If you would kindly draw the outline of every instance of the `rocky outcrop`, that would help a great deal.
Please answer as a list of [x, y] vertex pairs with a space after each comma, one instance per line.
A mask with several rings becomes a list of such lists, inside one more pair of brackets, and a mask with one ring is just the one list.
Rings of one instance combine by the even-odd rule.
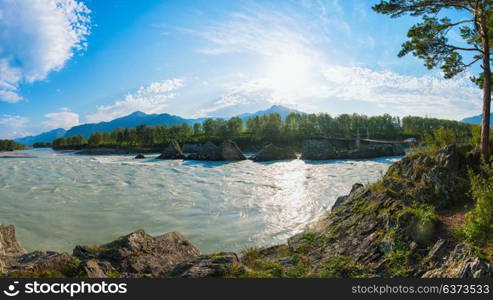
[[194, 278], [217, 277], [227, 277], [234, 272], [235, 275], [243, 274], [246, 270], [244, 266], [240, 262], [236, 254], [234, 253], [216, 253], [218, 254], [204, 255], [192, 260], [181, 263], [174, 267], [171, 271], [166, 274], [166, 277], [175, 278]]
[[399, 156], [405, 154], [403, 145], [399, 144], [371, 143], [362, 144], [358, 149], [354, 146], [348, 148], [348, 144], [342, 144], [336, 140], [324, 139], [310, 139], [303, 141], [301, 159], [308, 160], [322, 160], [345, 159], [364, 159], [391, 156]]
[[136, 155], [134, 159], [145, 159], [146, 157], [142, 154], [138, 154], [137, 157]]
[[165, 148], [161, 155], [156, 158], [161, 159], [166, 159], [171, 160], [180, 159], [184, 159], [185, 157], [177, 141], [173, 140], [172, 140], [169, 145]]
[[22, 247], [16, 238], [14, 225], [0, 225], [0, 272], [5, 275], [13, 277], [64, 277], [62, 272], [66, 270], [66, 266], [75, 258], [66, 253], [48, 252], [36, 251], [29, 253]]
[[73, 252], [73, 256], [85, 263], [86, 271], [94, 276], [99, 276], [104, 273], [106, 278], [113, 274], [117, 274], [122, 277], [159, 277], [163, 275], [177, 264], [200, 256], [200, 251], [184, 238], [184, 236], [178, 233], [168, 233], [161, 236], [153, 237], [147, 234], [142, 230], [138, 230], [126, 236], [124, 236], [110, 243], [93, 247], [83, 246], [76, 246]]
[[302, 146], [301, 155], [301, 159], [306, 160], [329, 160], [337, 158], [335, 145], [334, 145], [327, 140], [308, 139], [303, 141]]
[[141, 229], [107, 244], [89, 247], [85, 246], [76, 246], [72, 255], [65, 253], [35, 251], [29, 253], [20, 246], [16, 239], [14, 226], [8, 226], [0, 226], [0, 244], [2, 251], [0, 258], [1, 273], [9, 277], [83, 277], [98, 278], [121, 277], [162, 277], [169, 271], [180, 263], [198, 258], [201, 254], [199, 250], [186, 240], [184, 236], [178, 233], [169, 233], [154, 237], [147, 234]]
[[214, 143], [208, 142], [200, 147], [200, 148], [197, 152], [190, 155], [187, 159], [193, 160], [212, 161], [236, 161], [245, 160], [246, 158], [239, 148], [236, 143], [230, 140], [225, 140], [220, 146], [216, 146]]
[[443, 259], [436, 263], [437, 268], [427, 271], [421, 276], [425, 278], [443, 277], [454, 278], [493, 278], [493, 265], [478, 257], [476, 251], [471, 246], [463, 244], [457, 244], [455, 248], [445, 257], [440, 257]]
[[341, 257], [354, 265], [365, 266], [367, 276], [392, 277], [474, 277], [491, 276], [492, 265], [467, 248], [454, 240], [447, 226], [439, 220], [440, 209], [457, 207], [469, 201], [467, 173], [467, 169], [476, 169], [479, 165], [479, 155], [467, 147], [448, 146], [437, 153], [418, 153], [407, 156], [402, 160], [392, 165], [381, 181], [368, 186], [356, 184], [349, 195], [338, 198], [330, 214], [304, 232], [293, 237], [288, 240], [289, 249], [294, 253], [305, 256], [315, 268], [320, 270], [324, 263], [336, 257]]
[[189, 153], [187, 154], [196, 153], [200, 150], [201, 147], [201, 144], [197, 143], [185, 143], [187, 144], [183, 144], [182, 149], [183, 153]]
[[293, 149], [289, 147], [278, 147], [271, 144], [266, 146], [251, 159], [257, 162], [259, 162], [282, 160], [290, 160], [297, 159], [297, 155]]
[[219, 149], [216, 145], [211, 142], [206, 142], [208, 143], [203, 144], [197, 152], [192, 154], [187, 157], [187, 159], [192, 160], [216, 161], [220, 161], [222, 160]]
[[221, 156], [222, 160], [227, 161], [237, 161], [246, 160], [246, 158], [236, 143], [230, 140], [226, 140], [220, 145], [219, 149], [221, 153]]

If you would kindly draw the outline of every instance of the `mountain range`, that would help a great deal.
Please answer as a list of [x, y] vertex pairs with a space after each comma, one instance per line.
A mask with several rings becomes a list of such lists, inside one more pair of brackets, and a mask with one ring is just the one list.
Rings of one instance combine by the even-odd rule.
[[[140, 125], [146, 125], [150, 126], [163, 125], [171, 126], [176, 125], [181, 125], [185, 123], [192, 125], [198, 122], [203, 122], [207, 118], [187, 119], [179, 116], [167, 114], [147, 114], [143, 112], [137, 111], [129, 115], [115, 119], [111, 121], [107, 122], [91, 123], [78, 125], [73, 127], [66, 131], [60, 128], [34, 136], [23, 137], [14, 139], [16, 141], [25, 145], [30, 146], [37, 142], [50, 142], [55, 139], [61, 137], [82, 136], [87, 139], [95, 132], [111, 132], [117, 128], [134, 128]], [[278, 113], [284, 120], [289, 113], [294, 112], [304, 114], [302, 112], [279, 105], [275, 105], [270, 108], [252, 113], [247, 113], [236, 115], [245, 121], [251, 117], [267, 115], [267, 114]]]
[[40, 142], [52, 142], [54, 139], [65, 136], [66, 132], [66, 130], [62, 128], [58, 128], [35, 136], [28, 136], [20, 138], [16, 138], [15, 141], [22, 144], [26, 145], [31, 146], [35, 143]]
[[[462, 122], [473, 124], [481, 124], [482, 120], [482, 115], [479, 115], [475, 116], [463, 119]], [[491, 116], [490, 117], [490, 125], [493, 120], [493, 115]]]

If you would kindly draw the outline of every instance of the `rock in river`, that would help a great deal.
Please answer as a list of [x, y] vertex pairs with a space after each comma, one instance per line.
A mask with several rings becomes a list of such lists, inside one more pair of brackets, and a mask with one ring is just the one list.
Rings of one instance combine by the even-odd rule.
[[216, 146], [214, 143], [208, 142], [200, 147], [200, 148], [197, 152], [190, 155], [188, 159], [192, 160], [215, 161], [234, 161], [245, 160], [246, 158], [239, 148], [236, 143], [230, 140], [225, 140], [220, 146]]
[[159, 159], [184, 159], [185, 157], [178, 142], [174, 140], [173, 139], [170, 143], [164, 150], [158, 158]]
[[296, 153], [295, 152], [292, 148], [288, 147], [278, 147], [271, 144], [265, 146], [261, 151], [257, 153], [253, 160], [259, 162], [267, 161], [286, 160], [290, 160], [297, 159]]

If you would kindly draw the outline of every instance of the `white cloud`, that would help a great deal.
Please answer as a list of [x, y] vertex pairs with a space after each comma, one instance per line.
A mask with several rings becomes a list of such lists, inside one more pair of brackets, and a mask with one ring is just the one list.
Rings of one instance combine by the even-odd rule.
[[89, 33], [89, 9], [81, 2], [74, 0], [0, 0], [0, 101], [15, 102], [23, 100], [19, 93], [19, 86], [24, 83], [30, 83], [45, 79], [50, 72], [60, 70], [75, 52], [86, 47], [86, 38]]
[[5, 114], [0, 117], [0, 124], [1, 126], [5, 126], [13, 128], [22, 128], [26, 126], [28, 124], [29, 120], [28, 118], [17, 115], [9, 115]]
[[0, 139], [11, 139], [24, 137], [34, 135], [32, 132], [26, 131], [10, 131], [6, 132], [0, 132]]
[[[343, 20], [348, 18], [338, 0], [307, 1], [303, 0], [291, 0], [291, 4], [304, 10], [304, 14], [300, 14], [289, 6], [276, 5], [276, 11], [272, 14], [272, 7], [264, 6], [247, 7], [240, 12], [231, 14], [225, 21], [213, 23], [205, 28], [201, 35], [208, 43], [207, 47], [200, 49], [202, 53], [213, 55], [229, 53], [245, 53], [261, 58], [262, 65], [257, 75], [251, 74], [242, 82], [229, 82], [230, 88], [224, 92], [223, 96], [206, 105], [199, 113], [211, 116], [228, 113], [259, 109], [272, 104], [281, 104], [309, 111], [326, 111], [333, 114], [340, 113], [369, 113], [388, 113], [396, 115], [427, 115], [446, 118], [457, 119], [476, 114], [480, 111], [481, 98], [480, 90], [471, 83], [467, 73], [450, 80], [445, 79], [438, 73], [422, 76], [403, 75], [393, 71], [360, 67], [355, 67], [354, 57], [347, 60], [344, 53], [340, 53], [356, 46], [373, 47], [376, 41], [370, 36], [362, 36]], [[341, 44], [341, 40], [351, 41], [351, 44]], [[346, 65], [337, 65], [342, 61], [347, 61]], [[339, 108], [333, 103], [342, 104]]]
[[87, 122], [93, 122], [108, 121], [137, 111], [141, 111], [147, 113], [162, 113], [164, 109], [168, 106], [168, 101], [176, 97], [178, 95], [175, 90], [182, 88], [184, 84], [182, 79], [172, 79], [159, 82], [154, 82], [146, 86], [142, 86], [134, 93], [130, 93], [124, 96], [124, 98], [110, 105], [99, 106], [94, 114], [86, 115]]
[[270, 10], [265, 10], [261, 7], [255, 7], [251, 9], [246, 9], [242, 12], [232, 13], [226, 21], [213, 23], [200, 33], [201, 37], [210, 42], [208, 46], [198, 49], [201, 53], [214, 55], [228, 53], [242, 53], [247, 52], [269, 57], [274, 57], [282, 53], [306, 53], [310, 55], [317, 54], [311, 50], [321, 36], [310, 28], [310, 23], [300, 19], [296, 14], [287, 14]]
[[[195, 116], [229, 116], [243, 112], [259, 110], [274, 104], [279, 104], [307, 111], [325, 111], [332, 114], [347, 113], [380, 114], [386, 113], [403, 116], [410, 115], [431, 116], [452, 119], [458, 119], [477, 114], [481, 107], [481, 90], [471, 83], [468, 74], [463, 74], [453, 79], [443, 79], [439, 73], [421, 76], [402, 75], [391, 71], [376, 71], [368, 68], [356, 67], [333, 66], [326, 64], [322, 64], [314, 71], [321, 76], [316, 76], [294, 89], [289, 85], [284, 89], [272, 84], [269, 79], [246, 81], [229, 89], [220, 97], [199, 111]], [[335, 107], [335, 103], [342, 107]]]
[[67, 108], [61, 108], [59, 112], [55, 112], [46, 114], [43, 116], [49, 120], [42, 122], [43, 126], [49, 129], [54, 129], [61, 128], [68, 129], [79, 124], [79, 114], [72, 112]]
[[438, 73], [421, 76], [413, 76], [403, 75], [390, 71], [377, 71], [366, 68], [357, 67], [327, 66], [322, 71], [327, 80], [327, 88], [325, 97], [329, 99], [336, 99], [348, 101], [363, 101], [373, 105], [378, 105], [384, 109], [391, 110], [398, 114], [430, 115], [447, 118], [457, 119], [474, 114], [480, 111], [481, 90], [472, 84], [470, 80], [470, 74], [464, 73], [453, 79], [445, 79]]
[[25, 130], [29, 122], [28, 118], [22, 116], [16, 115], [2, 114], [4, 115], [0, 115], [0, 139], [10, 139], [18, 137], [26, 136], [32, 134], [32, 133]]
[[261, 80], [252, 80], [230, 88], [220, 97], [214, 101], [205, 108], [199, 109], [196, 114], [191, 117], [202, 117], [206, 116], [217, 117], [228, 117], [239, 113], [248, 112], [259, 107], [265, 107], [273, 102], [273, 90], [267, 86], [265, 81]]

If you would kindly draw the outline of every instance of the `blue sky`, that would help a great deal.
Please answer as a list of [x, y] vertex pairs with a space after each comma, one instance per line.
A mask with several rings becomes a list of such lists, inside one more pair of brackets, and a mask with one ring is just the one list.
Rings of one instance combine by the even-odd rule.
[[170, 113], [186, 117], [225, 116], [264, 109], [273, 104], [280, 104], [308, 112], [381, 114], [430, 116], [453, 119], [459, 119], [480, 113], [481, 92], [469, 82], [469, 73], [450, 80], [441, 79], [439, 71], [429, 71], [414, 57], [396, 58], [409, 26], [418, 20], [409, 17], [396, 19], [374, 13], [370, 8], [377, 1], [359, 0], [262, 0], [255, 1], [189, 0], [172, 1], [162, 0], [135, 1], [131, 0], [0, 0], [0, 138], [10, 138], [38, 133], [59, 127], [68, 128], [81, 123], [105, 121], [139, 110], [149, 113]]

